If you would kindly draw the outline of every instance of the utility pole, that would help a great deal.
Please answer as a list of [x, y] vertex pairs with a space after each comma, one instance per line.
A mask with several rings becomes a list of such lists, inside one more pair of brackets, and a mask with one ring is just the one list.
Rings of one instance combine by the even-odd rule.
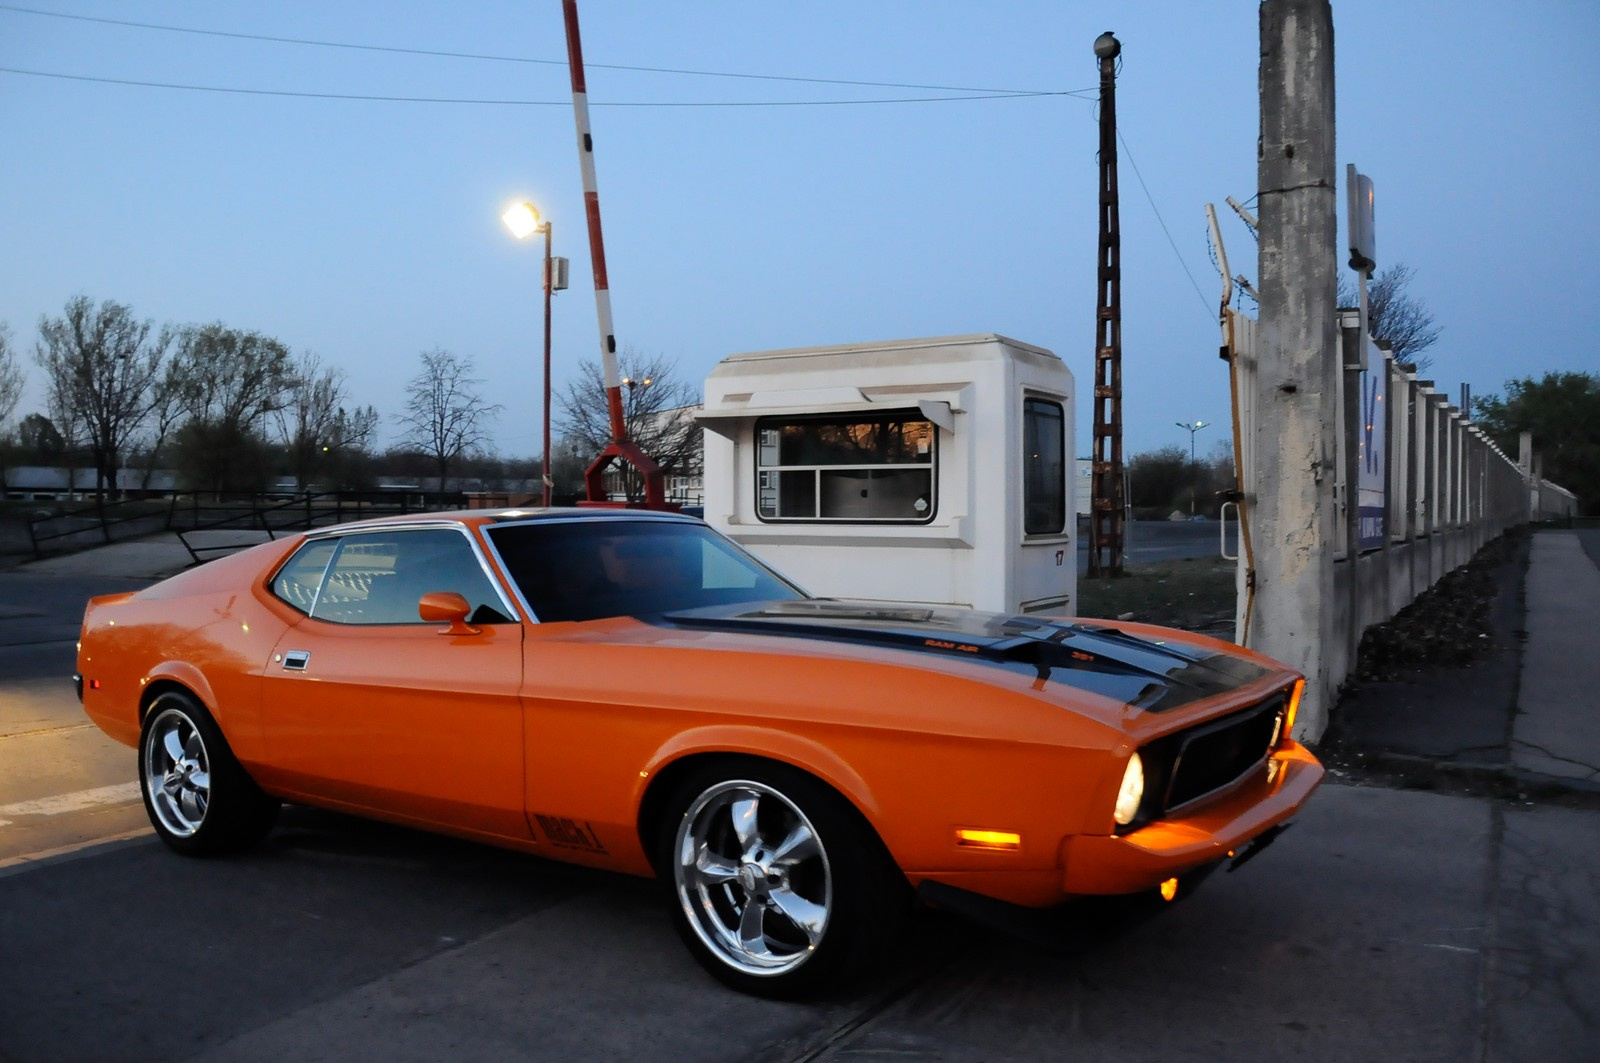
[[1087, 575], [1091, 578], [1120, 577], [1124, 572], [1124, 504], [1122, 446], [1120, 303], [1120, 243], [1115, 110], [1115, 66], [1121, 44], [1109, 30], [1093, 42], [1100, 69], [1099, 164], [1099, 232], [1092, 471], [1092, 504]]
[[1265, 0], [1260, 7], [1260, 136], [1258, 152], [1260, 319], [1261, 351], [1256, 386], [1256, 482], [1254, 504], [1257, 588], [1253, 647], [1303, 672], [1308, 677], [1296, 733], [1314, 739], [1325, 730], [1332, 691], [1328, 689], [1323, 643], [1334, 636], [1332, 585], [1335, 468], [1333, 427], [1340, 421], [1336, 400], [1340, 355], [1335, 318], [1337, 251], [1334, 102], [1334, 37], [1330, 0]]

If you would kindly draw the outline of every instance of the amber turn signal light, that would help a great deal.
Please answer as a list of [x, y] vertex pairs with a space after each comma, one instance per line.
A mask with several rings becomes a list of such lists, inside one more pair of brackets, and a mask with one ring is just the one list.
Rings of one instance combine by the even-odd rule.
[[1021, 849], [1020, 833], [975, 829], [957, 829], [955, 833], [958, 846], [1012, 851]]
[[1284, 717], [1284, 721], [1281, 738], [1292, 738], [1292, 731], [1305, 686], [1304, 678], [1295, 681], [1290, 693], [1287, 710]]

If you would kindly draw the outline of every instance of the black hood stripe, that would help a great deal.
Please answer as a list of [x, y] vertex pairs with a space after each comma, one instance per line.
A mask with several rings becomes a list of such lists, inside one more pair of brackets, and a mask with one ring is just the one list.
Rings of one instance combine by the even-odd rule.
[[986, 613], [948, 607], [905, 606], [812, 599], [721, 607], [665, 614], [659, 621], [680, 628], [825, 640], [966, 658], [1033, 678], [1037, 684], [1060, 683], [1150, 711], [1162, 711], [1234, 689], [1267, 674], [1266, 670], [1242, 658], [1164, 644], [1104, 626]]

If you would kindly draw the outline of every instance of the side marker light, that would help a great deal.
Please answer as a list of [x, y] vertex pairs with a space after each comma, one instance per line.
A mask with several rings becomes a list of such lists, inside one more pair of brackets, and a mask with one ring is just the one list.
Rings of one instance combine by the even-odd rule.
[[1013, 832], [973, 829], [957, 829], [955, 833], [958, 846], [976, 848], [1015, 851], [1021, 848], [1021, 835]]
[[1301, 699], [1304, 692], [1306, 681], [1302, 678], [1295, 682], [1290, 693], [1287, 710], [1284, 715], [1283, 735], [1292, 738], [1292, 733]]
[[1171, 902], [1177, 897], [1179, 881], [1177, 878], [1169, 878], [1161, 883], [1159, 889], [1160, 895], [1164, 901]]

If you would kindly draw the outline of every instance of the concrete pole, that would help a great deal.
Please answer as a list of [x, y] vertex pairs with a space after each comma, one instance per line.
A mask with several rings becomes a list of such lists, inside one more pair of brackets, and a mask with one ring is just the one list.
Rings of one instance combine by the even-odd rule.
[[1306, 673], [1307, 684], [1296, 733], [1313, 740], [1325, 730], [1334, 690], [1324, 651], [1327, 640], [1340, 637], [1334, 615], [1333, 580], [1335, 436], [1340, 414], [1336, 398], [1340, 362], [1335, 312], [1337, 253], [1334, 102], [1334, 40], [1330, 0], [1266, 0], [1260, 6], [1260, 131], [1258, 170], [1261, 352], [1257, 383], [1257, 589], [1253, 647]]

